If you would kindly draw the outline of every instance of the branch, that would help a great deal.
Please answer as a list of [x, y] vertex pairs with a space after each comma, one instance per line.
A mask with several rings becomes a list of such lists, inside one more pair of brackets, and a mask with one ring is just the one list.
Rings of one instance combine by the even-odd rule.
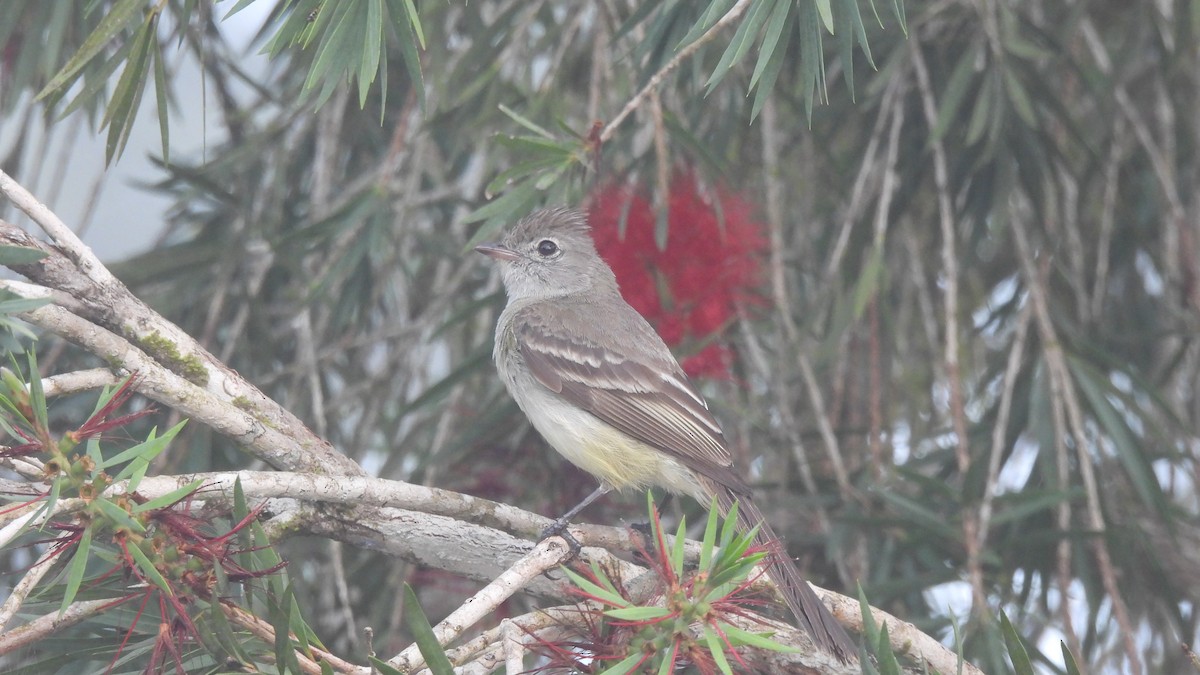
[[37, 618], [10, 631], [0, 634], [0, 657], [15, 650], [37, 642], [60, 630], [67, 628], [106, 611], [111, 608], [123, 603], [134, 595], [122, 598], [86, 601], [74, 603], [61, 613], [57, 611]]
[[[550, 537], [540, 542], [527, 554], [448, 616], [433, 629], [437, 642], [443, 646], [460, 636], [465, 630], [478, 622], [502, 603], [537, 577], [550, 569], [564, 563], [572, 557], [569, 548], [561, 537]], [[413, 644], [387, 662], [391, 665], [406, 672], [413, 672], [425, 664], [417, 647]]]
[[614, 136], [617, 128], [630, 114], [644, 103], [661, 85], [668, 75], [681, 65], [683, 61], [712, 39], [723, 29], [737, 20], [751, 4], [751, 0], [739, 0], [736, 4], [700, 37], [676, 53], [674, 57], [650, 78], [646, 85], [639, 91], [605, 127], [599, 137], [601, 143], [607, 142]]
[[[70, 297], [72, 313], [123, 338], [125, 345], [115, 347], [110, 339], [102, 351], [84, 343], [84, 347], [105, 359], [112, 348], [123, 354], [136, 345], [145, 368], [151, 360], [193, 386], [171, 391], [171, 398], [192, 396], [203, 390], [211, 402], [218, 401], [241, 411], [243, 417], [255, 420], [255, 425], [273, 430], [283, 442], [272, 450], [263, 444], [250, 445], [251, 449], [268, 453], [259, 457], [279, 468], [320, 470], [337, 474], [363, 474], [362, 468], [313, 433], [302, 422], [200, 346], [193, 338], [143, 303], [93, 257], [89, 249], [70, 233], [59, 232], [60, 220], [0, 170], [0, 193], [5, 195], [53, 236], [56, 246], [48, 246], [11, 223], [0, 220], [0, 243], [39, 250], [46, 254], [44, 260], [10, 267], [40, 285], [66, 293]], [[62, 325], [71, 325], [73, 334], [80, 337], [88, 332], [83, 322], [62, 320]], [[49, 307], [20, 316], [27, 318]], [[23, 297], [18, 286], [9, 288]]]

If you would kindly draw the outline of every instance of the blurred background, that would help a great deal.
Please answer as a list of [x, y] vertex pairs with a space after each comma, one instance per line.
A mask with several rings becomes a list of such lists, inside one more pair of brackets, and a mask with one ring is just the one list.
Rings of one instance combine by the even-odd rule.
[[[656, 324], [711, 402], [766, 513], [814, 583], [852, 595], [859, 583], [871, 603], [919, 625], [991, 673], [1008, 670], [996, 615], [1003, 609], [1049, 673], [1062, 667], [1061, 641], [1093, 672], [1182, 672], [1192, 662], [1200, 556], [1196, 490], [1200, 370], [1200, 216], [1196, 146], [1200, 138], [1200, 3], [1188, 0], [1053, 2], [789, 0], [636, 3], [629, 0], [452, 2], [261, 0], [233, 3], [5, 0], [0, 18], [0, 166], [80, 230], [128, 286], [373, 474], [466, 492], [556, 516], [594, 488], [592, 480], [548, 451], [504, 392], [490, 364], [492, 329], [504, 299], [492, 266], [469, 250], [542, 203], [584, 207], [628, 299]], [[469, 594], [473, 583], [329, 541], [294, 539], [283, 546], [307, 616], [334, 651], [356, 649], [361, 625], [373, 625], [380, 653], [404, 643], [394, 589], [411, 582], [434, 621]], [[155, 468], [170, 473], [253, 466], [228, 440], [193, 425]], [[57, 93], [33, 100], [109, 16], [126, 17]], [[584, 521], [614, 524], [644, 519], [640, 496], [610, 496], [584, 513]], [[44, 374], [73, 368], [87, 359], [49, 337], [38, 344]], [[665, 72], [659, 90], [635, 97], [651, 77]], [[735, 19], [705, 34], [732, 7]]]

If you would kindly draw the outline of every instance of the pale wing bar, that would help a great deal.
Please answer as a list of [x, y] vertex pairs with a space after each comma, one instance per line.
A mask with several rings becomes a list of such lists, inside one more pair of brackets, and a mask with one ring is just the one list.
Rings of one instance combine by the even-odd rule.
[[592, 344], [582, 344], [559, 337], [530, 324], [522, 324], [516, 330], [517, 342], [526, 363], [537, 380], [544, 386], [631, 436], [671, 454], [694, 470], [737, 486], [744, 484], [731, 468], [732, 462], [721, 431], [702, 398], [690, 386], [682, 373], [663, 372]]

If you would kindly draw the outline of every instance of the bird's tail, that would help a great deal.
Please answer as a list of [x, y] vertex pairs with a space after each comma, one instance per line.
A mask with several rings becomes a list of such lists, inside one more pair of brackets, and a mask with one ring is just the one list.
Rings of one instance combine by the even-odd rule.
[[774, 533], [760, 511], [747, 495], [739, 495], [725, 487], [714, 484], [712, 492], [717, 495], [717, 503], [722, 516], [726, 516], [734, 503], [738, 504], [737, 516], [739, 530], [748, 531], [755, 526], [759, 527], [754, 544], [767, 550], [766, 573], [779, 590], [803, 629], [811, 635], [818, 647], [847, 663], [855, 658], [858, 647], [821, 601], [788, 554], [783, 544]]

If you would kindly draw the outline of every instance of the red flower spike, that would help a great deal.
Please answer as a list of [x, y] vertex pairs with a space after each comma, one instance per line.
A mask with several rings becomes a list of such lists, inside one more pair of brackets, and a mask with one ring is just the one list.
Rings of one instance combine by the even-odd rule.
[[691, 353], [681, 362], [688, 375], [729, 379], [731, 355], [728, 347], [716, 341], [735, 318], [738, 306], [761, 304], [759, 268], [766, 244], [760, 223], [753, 218], [753, 206], [721, 186], [708, 195], [693, 172], [681, 171], [672, 180], [668, 197], [669, 230], [665, 249], [659, 249], [655, 239], [656, 216], [650, 200], [627, 185], [612, 183], [598, 189], [591, 197], [589, 215], [598, 251], [613, 268], [625, 300], [651, 322], [669, 345]]
[[134, 372], [120, 387], [105, 404], [77, 429], [66, 434], [69, 439], [76, 443], [101, 434], [114, 428], [118, 428], [147, 415], [154, 413], [156, 409], [151, 406], [140, 411], [109, 419], [109, 416], [124, 406], [134, 393], [133, 385], [138, 378], [138, 374]]

